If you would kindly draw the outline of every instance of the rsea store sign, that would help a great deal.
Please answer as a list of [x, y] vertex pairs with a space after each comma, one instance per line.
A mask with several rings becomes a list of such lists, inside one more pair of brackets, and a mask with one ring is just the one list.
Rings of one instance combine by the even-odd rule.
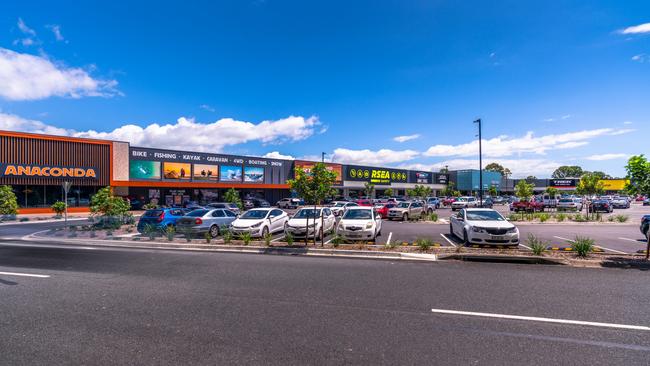
[[374, 184], [389, 185], [393, 183], [406, 183], [408, 180], [408, 171], [404, 170], [379, 168], [374, 168], [358, 166], [346, 166], [346, 180], [355, 181], [362, 181], [372, 183]]
[[0, 177], [29, 177], [78, 178], [86, 178], [97, 179], [98, 174], [96, 168], [82, 167], [45, 166], [17, 164], [0, 164]]

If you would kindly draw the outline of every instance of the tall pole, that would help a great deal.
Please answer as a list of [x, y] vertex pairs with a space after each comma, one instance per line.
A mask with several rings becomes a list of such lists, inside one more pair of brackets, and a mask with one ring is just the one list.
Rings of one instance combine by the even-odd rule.
[[479, 179], [479, 197], [480, 207], [483, 207], [483, 178], [482, 155], [482, 122], [480, 118], [473, 122], [478, 124], [478, 128], [479, 150], [479, 170], [480, 174]]
[[324, 163], [324, 161], [326, 153], [324, 152], [322, 152], [322, 163]]

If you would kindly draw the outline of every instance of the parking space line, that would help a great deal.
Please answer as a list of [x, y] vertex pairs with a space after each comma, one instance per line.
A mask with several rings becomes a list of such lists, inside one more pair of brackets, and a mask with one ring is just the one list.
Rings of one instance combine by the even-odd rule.
[[448, 238], [444, 234], [440, 233], [441, 237], [443, 237], [448, 243], [454, 247], [457, 247], [457, 245], [456, 245]]
[[532, 248], [529, 247], [525, 245], [520, 243], [519, 246], [521, 246], [527, 249], [532, 251]]
[[616, 239], [627, 241], [638, 243], [645, 243], [645, 241], [644, 240], [636, 239], [624, 238], [620, 237]]
[[45, 278], [50, 278], [50, 276], [49, 275], [35, 274], [24, 273], [4, 272], [0, 272], [0, 275], [15, 276], [26, 277]]
[[635, 330], [650, 331], [650, 327], [645, 326], [621, 324], [583, 321], [562, 319], [537, 317], [522, 316], [491, 313], [470, 312], [439, 309], [431, 309], [433, 313], [443, 314], [458, 315], [494, 318], [502, 319], [521, 320], [552, 323], [564, 324], [579, 325], [612, 328]]
[[387, 240], [386, 245], [390, 245], [391, 240], [392, 236], [392, 232], [390, 232], [388, 237]]
[[576, 242], [574, 240], [561, 237], [557, 236], [554, 236], [554, 238], [555, 238], [569, 242], [574, 243], [572, 242]]
[[[594, 245], [594, 247], [607, 251], [608, 251], [619, 254], [628, 254], [628, 253], [621, 251], [608, 248], [597, 245]], [[573, 240], [557, 236], [553, 236], [558, 239], [564, 240], [571, 243], [575, 243], [575, 240]]]
[[271, 242], [276, 242], [285, 238], [287, 236], [285, 235], [282, 236], [275, 239], [271, 240]]

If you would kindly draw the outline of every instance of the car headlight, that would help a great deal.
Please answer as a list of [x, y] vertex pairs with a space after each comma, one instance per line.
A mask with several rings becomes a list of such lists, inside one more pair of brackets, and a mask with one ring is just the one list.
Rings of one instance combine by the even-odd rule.
[[257, 222], [259, 223], [249, 226], [252, 228], [257, 228], [261, 226], [262, 224], [262, 222]]
[[517, 232], [517, 228], [515, 227], [509, 229], [508, 228], [507, 233], [515, 233]]
[[485, 229], [480, 227], [473, 227], [472, 229], [474, 232], [483, 233], [485, 232]]
[[366, 225], [366, 229], [369, 229], [373, 227], [373, 223], [372, 222], [368, 222]]

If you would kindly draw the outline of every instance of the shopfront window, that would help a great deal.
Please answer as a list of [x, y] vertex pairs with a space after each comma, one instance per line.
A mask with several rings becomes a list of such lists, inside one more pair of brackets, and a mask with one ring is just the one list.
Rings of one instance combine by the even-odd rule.
[[[19, 207], [24, 208], [44, 208], [49, 207], [57, 201], [64, 201], [64, 192], [62, 187], [57, 185], [53, 186], [15, 185], [12, 187], [17, 199]], [[97, 188], [90, 186], [72, 186], [68, 195], [68, 207], [85, 207], [89, 206], [92, 195], [96, 193]]]

